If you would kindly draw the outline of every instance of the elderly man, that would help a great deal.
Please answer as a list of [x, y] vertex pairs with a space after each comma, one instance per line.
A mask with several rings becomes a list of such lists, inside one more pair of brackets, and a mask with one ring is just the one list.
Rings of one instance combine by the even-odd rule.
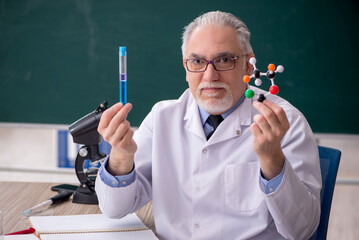
[[[157, 102], [134, 135], [126, 118], [132, 107], [132, 104], [116, 104], [104, 112], [97, 131], [113, 146], [109, 158], [100, 169], [96, 182], [96, 188], [102, 212], [109, 217], [119, 218], [137, 210], [152, 200], [154, 216], [158, 238], [164, 239], [307, 239], [314, 233], [319, 222], [321, 178], [317, 148], [312, 132], [304, 116], [295, 108], [282, 98], [270, 95], [263, 103], [243, 97], [247, 86], [242, 80], [243, 76], [252, 72], [252, 67], [247, 61], [254, 55], [249, 40], [250, 34], [245, 24], [232, 14], [216, 11], [201, 15], [184, 29], [182, 50], [184, 66], [189, 87], [178, 100]], [[258, 88], [249, 87], [258, 93], [265, 93]]]

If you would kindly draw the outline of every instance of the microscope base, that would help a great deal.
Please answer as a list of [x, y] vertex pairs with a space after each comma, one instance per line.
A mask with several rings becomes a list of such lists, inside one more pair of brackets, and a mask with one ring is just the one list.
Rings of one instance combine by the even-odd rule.
[[73, 196], [73, 203], [88, 204], [98, 205], [98, 201], [97, 197], [96, 192], [91, 191], [87, 186], [83, 187], [81, 184], [77, 189]]

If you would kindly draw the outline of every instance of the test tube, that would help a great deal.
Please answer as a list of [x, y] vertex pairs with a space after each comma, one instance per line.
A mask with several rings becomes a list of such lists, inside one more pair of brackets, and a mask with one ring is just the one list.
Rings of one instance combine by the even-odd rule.
[[120, 46], [119, 49], [119, 93], [120, 101], [124, 106], [127, 102], [127, 51], [125, 46]]

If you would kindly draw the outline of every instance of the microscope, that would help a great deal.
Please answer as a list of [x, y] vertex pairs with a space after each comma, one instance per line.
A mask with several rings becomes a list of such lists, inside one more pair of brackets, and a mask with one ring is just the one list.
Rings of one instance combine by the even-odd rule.
[[[73, 203], [92, 204], [99, 204], [95, 190], [95, 181], [99, 167], [97, 167], [99, 163], [104, 161], [106, 154], [100, 152], [99, 145], [101, 142], [101, 137], [97, 130], [99, 122], [103, 112], [107, 109], [107, 100], [98, 106], [96, 110], [86, 115], [69, 126], [69, 131], [73, 138], [73, 142], [84, 145], [79, 150], [75, 162], [75, 169], [77, 177], [80, 182], [79, 186], [75, 192], [73, 198]], [[90, 160], [88, 169], [83, 168], [87, 160]]]

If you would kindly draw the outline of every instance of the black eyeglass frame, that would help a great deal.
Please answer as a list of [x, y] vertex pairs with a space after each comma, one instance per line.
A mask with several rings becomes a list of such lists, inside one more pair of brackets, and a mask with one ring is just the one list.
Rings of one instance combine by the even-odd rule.
[[[240, 59], [242, 57], [247, 55], [248, 54], [244, 54], [244, 55], [232, 57], [227, 56], [223, 56], [214, 58], [213, 59], [209, 61], [205, 59], [201, 58], [193, 58], [185, 59], [186, 69], [190, 72], [205, 72], [207, 69], [209, 64], [213, 64], [212, 65], [216, 71], [229, 71], [234, 69], [235, 67], [236, 60]], [[218, 70], [215, 65], [214, 62], [216, 60], [223, 58], [230, 58], [234, 60], [233, 63], [233, 67], [228, 69], [222, 70]], [[197, 71], [189, 70], [187, 62], [191, 60], [203, 60], [207, 62], [206, 67], [202, 70]]]

